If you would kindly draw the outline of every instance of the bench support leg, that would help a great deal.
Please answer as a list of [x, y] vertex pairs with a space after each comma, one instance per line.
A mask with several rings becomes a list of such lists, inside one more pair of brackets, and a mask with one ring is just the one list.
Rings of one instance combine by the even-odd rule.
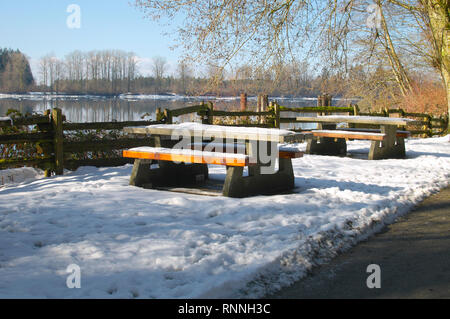
[[372, 141], [369, 153], [368, 160], [375, 160], [392, 158], [396, 158], [398, 159], [406, 157], [404, 138], [396, 136], [396, 130], [397, 130], [395, 126], [381, 126], [381, 133], [386, 134], [386, 139], [383, 141]]
[[[319, 137], [309, 136], [307, 140], [307, 144], [306, 153], [309, 154], [340, 156], [345, 156], [347, 153], [347, 149], [346, 140], [342, 138], [337, 138]], [[330, 124], [318, 123], [318, 130], [336, 130], [336, 124]]]
[[324, 137], [318, 138], [313, 136], [308, 138], [306, 152], [307, 154], [328, 155], [334, 155], [345, 156], [347, 153], [347, 149], [346, 140], [341, 138], [336, 139], [332, 138]]
[[[183, 163], [177, 164], [172, 162], [162, 161], [153, 161], [136, 159], [135, 161], [130, 179], [130, 185], [147, 188], [171, 186], [186, 186], [195, 184], [204, 180], [208, 179], [208, 166], [205, 164], [193, 164], [187, 165]], [[151, 168], [151, 163], [158, 164], [157, 168]]]
[[[192, 164], [176, 163], [165, 161], [157, 161], [137, 159], [135, 160], [130, 180], [130, 185], [147, 188], [161, 187], [186, 186], [190, 186], [204, 180], [208, 179], [208, 164]], [[179, 141], [173, 140], [163, 139], [159, 136], [155, 136], [154, 143], [156, 147], [167, 147], [171, 148]], [[156, 168], [151, 168], [151, 164], [158, 164]]]
[[147, 183], [149, 183], [151, 174], [150, 166], [153, 161], [151, 160], [135, 159], [134, 164], [130, 178], [130, 185], [140, 187]]

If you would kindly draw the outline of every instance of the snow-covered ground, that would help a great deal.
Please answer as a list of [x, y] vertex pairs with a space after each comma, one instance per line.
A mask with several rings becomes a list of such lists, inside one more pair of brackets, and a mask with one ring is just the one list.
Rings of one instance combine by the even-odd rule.
[[[390, 223], [426, 197], [450, 184], [450, 144], [448, 136], [434, 139], [412, 139], [407, 142], [407, 159], [370, 161], [364, 159], [306, 155], [293, 161], [297, 187], [294, 194], [238, 199], [202, 196], [141, 189], [127, 185], [132, 166], [99, 169], [86, 166], [63, 176], [25, 182], [0, 188], [0, 298], [176, 298], [259, 297], [305, 275], [310, 268], [327, 260]], [[67, 267], [75, 263], [81, 268], [81, 289], [70, 289], [66, 287]], [[365, 141], [349, 142], [349, 151], [368, 152], [369, 143]], [[210, 166], [213, 178], [224, 178], [224, 167]]]

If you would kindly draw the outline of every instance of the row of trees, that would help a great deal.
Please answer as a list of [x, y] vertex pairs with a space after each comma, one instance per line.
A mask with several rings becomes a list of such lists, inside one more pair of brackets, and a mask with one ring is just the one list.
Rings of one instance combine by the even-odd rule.
[[60, 59], [51, 54], [42, 57], [39, 62], [39, 72], [42, 80], [40, 88], [44, 91], [75, 93], [115, 94], [130, 91], [132, 83], [137, 75], [137, 58], [135, 54], [116, 50], [105, 50], [103, 51], [91, 51], [86, 53], [79, 51], [75, 51], [67, 55], [64, 59]]
[[19, 50], [0, 49], [0, 89], [2, 92], [15, 93], [23, 93], [28, 91], [34, 84], [34, 80], [28, 60]]
[[[263, 70], [255, 68], [249, 65], [245, 65], [220, 71], [220, 77], [215, 67], [198, 67], [185, 61], [179, 62], [174, 71], [169, 73], [169, 65], [166, 59], [162, 57], [153, 57], [151, 67], [151, 75], [141, 75], [139, 71], [139, 59], [135, 54], [116, 50], [93, 51], [87, 52], [75, 51], [61, 59], [50, 53], [40, 58], [38, 68], [39, 82], [36, 86], [27, 57], [19, 51], [3, 49], [0, 52], [0, 88], [2, 92], [19, 92], [36, 91], [75, 94], [109, 94], [113, 95], [123, 93], [162, 94], [169, 92], [191, 95], [211, 94], [224, 95], [236, 95], [244, 91], [250, 94], [263, 93], [277, 95], [308, 96], [315, 96], [323, 90], [323, 83], [324, 76], [328, 78], [328, 73], [325, 69], [320, 75], [313, 75], [316, 71], [305, 62], [294, 62], [287, 65], [277, 74], [269, 70]], [[203, 69], [199, 74], [193, 70]]]
[[[218, 70], [214, 67], [198, 67], [185, 61], [179, 62], [174, 71], [169, 73], [169, 64], [165, 58], [158, 56], [153, 58], [151, 64], [151, 75], [141, 75], [139, 71], [139, 60], [136, 54], [115, 50], [82, 52], [76, 51], [69, 54], [62, 60], [51, 54], [42, 57], [39, 62], [40, 84], [34, 89], [46, 92], [58, 92], [82, 94], [109, 94], [114, 95], [122, 93], [163, 94], [167, 92], [190, 95], [214, 94], [219, 95], [236, 95], [244, 91], [250, 94], [257, 94], [262, 93], [276, 95], [307, 96], [315, 96], [325, 89], [323, 80], [330, 81], [329, 72], [325, 69], [319, 74], [305, 62], [294, 61], [284, 66], [276, 72], [270, 69], [264, 70], [247, 65], [226, 69]], [[193, 70], [204, 70], [198, 73]]]

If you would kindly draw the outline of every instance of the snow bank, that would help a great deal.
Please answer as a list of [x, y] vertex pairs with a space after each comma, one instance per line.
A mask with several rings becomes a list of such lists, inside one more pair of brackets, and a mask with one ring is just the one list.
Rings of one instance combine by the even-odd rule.
[[[425, 198], [450, 184], [450, 148], [449, 137], [406, 141], [407, 159], [371, 161], [361, 159], [306, 155], [293, 161], [297, 187], [292, 195], [260, 196], [242, 199], [200, 196], [143, 189], [127, 186], [132, 165], [115, 168], [99, 168], [85, 167], [61, 177], [36, 180], [0, 190], [0, 298], [178, 298], [259, 297], [305, 275], [310, 268], [327, 260], [390, 223]], [[81, 267], [81, 289], [67, 289], [67, 267], [72, 263]], [[368, 153], [369, 143], [365, 141], [349, 142], [349, 151]], [[211, 166], [211, 178], [225, 179], [225, 169], [220, 166]]]
[[16, 169], [10, 169], [0, 170], [0, 187], [7, 185], [12, 185], [20, 183], [27, 181], [32, 181], [44, 177], [44, 173], [42, 170], [33, 168], [18, 168]]

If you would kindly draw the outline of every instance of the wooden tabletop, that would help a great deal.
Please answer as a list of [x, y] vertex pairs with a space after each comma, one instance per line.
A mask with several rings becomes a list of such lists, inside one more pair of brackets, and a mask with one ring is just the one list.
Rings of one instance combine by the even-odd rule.
[[367, 124], [384, 125], [388, 125], [403, 126], [415, 121], [411, 119], [403, 118], [378, 117], [372, 116], [347, 116], [334, 115], [330, 116], [304, 117], [296, 117], [297, 121], [317, 123], [344, 123]]
[[182, 123], [180, 124], [161, 124], [142, 127], [125, 127], [123, 132], [134, 134], [156, 135], [163, 136], [188, 137], [216, 138], [222, 139], [251, 140], [285, 143], [289, 143], [302, 142], [304, 134], [285, 130], [261, 128], [249, 127], [237, 127], [227, 126], [209, 125], [197, 123]]

